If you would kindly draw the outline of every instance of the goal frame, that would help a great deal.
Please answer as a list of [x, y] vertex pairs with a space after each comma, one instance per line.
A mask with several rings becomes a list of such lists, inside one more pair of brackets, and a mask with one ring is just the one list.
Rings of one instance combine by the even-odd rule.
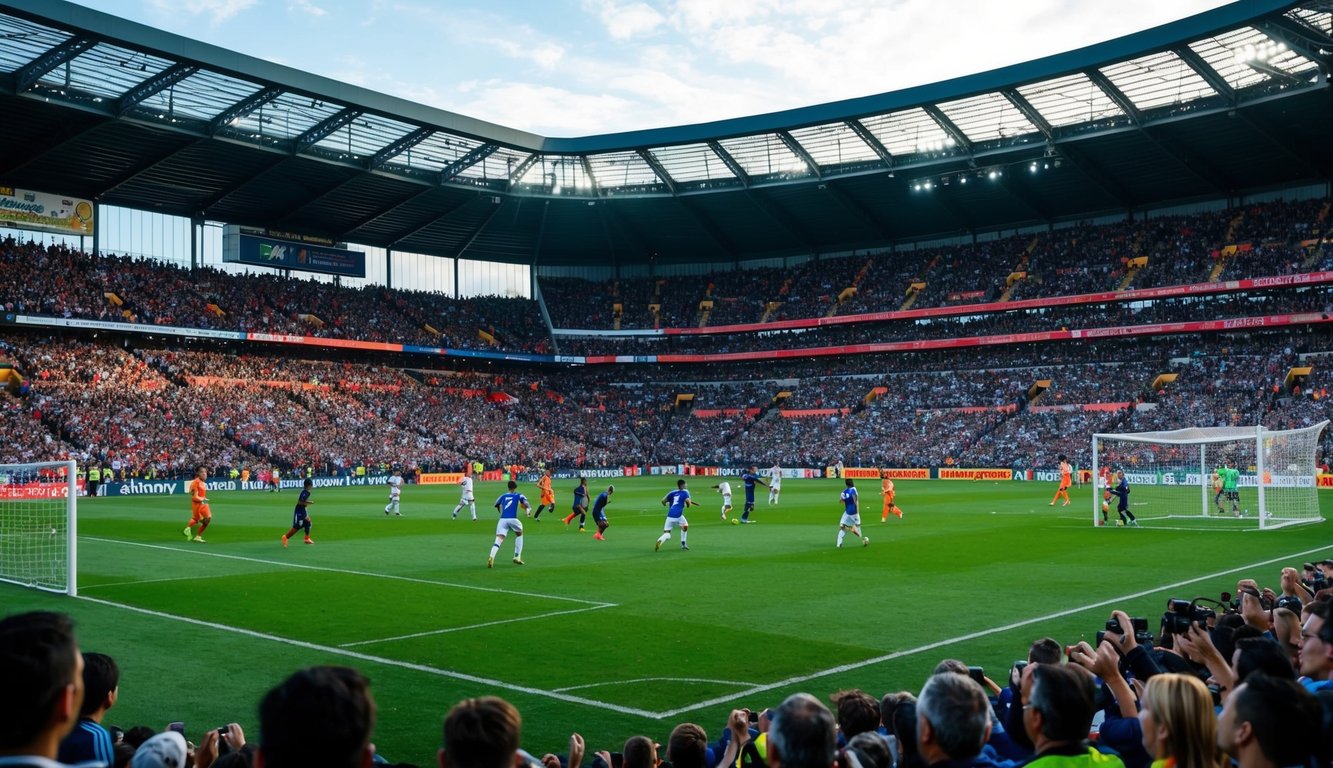
[[[1264, 440], [1270, 437], [1310, 432], [1314, 433], [1317, 446], [1318, 437], [1331, 423], [1327, 419], [1309, 427], [1283, 430], [1271, 430], [1261, 425], [1237, 428], [1221, 427], [1188, 428], [1153, 432], [1123, 433], [1093, 433], [1091, 440], [1092, 476], [1096, 479], [1100, 473], [1099, 442], [1110, 439], [1120, 442], [1178, 446], [1244, 442], [1252, 443], [1254, 449], [1257, 499], [1258, 528], [1265, 530], [1296, 524], [1323, 522], [1320, 514], [1310, 518], [1297, 518], [1269, 525], [1265, 478], [1269, 468], [1265, 466]], [[1101, 496], [1094, 492], [1091, 506], [1093, 526], [1097, 526], [1100, 519]], [[1201, 495], [1200, 514], [1205, 517], [1209, 508], [1209, 486], [1200, 482]], [[1204, 453], [1200, 451], [1200, 478], [1211, 476]], [[1310, 468], [1317, 509], [1317, 470], [1312, 455]]]
[[78, 468], [75, 460], [0, 465], [0, 469], [20, 467], [63, 467], [65, 471], [65, 548], [67, 567], [65, 578], [65, 587], [60, 589], [40, 584], [36, 584], [8, 576], [0, 571], [0, 582], [8, 583], [58, 594], [63, 594], [73, 597], [77, 596], [77, 544]]

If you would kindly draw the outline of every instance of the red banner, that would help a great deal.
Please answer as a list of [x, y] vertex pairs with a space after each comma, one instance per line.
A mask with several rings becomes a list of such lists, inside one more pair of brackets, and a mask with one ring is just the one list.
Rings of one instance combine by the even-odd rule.
[[806, 409], [800, 409], [780, 410], [780, 415], [784, 418], [798, 418], [822, 416], [843, 415], [850, 413], [850, 408], [844, 407], [842, 408]]
[[463, 473], [452, 472], [454, 473], [422, 473], [418, 479], [418, 484], [458, 484], [464, 476]]
[[[0, 486], [0, 498], [7, 499], [29, 500], [44, 499], [63, 499], [68, 498], [68, 486], [67, 482], [47, 483], [35, 483], [13, 484]], [[82, 489], [82, 481], [77, 484]]]
[[843, 469], [843, 477], [857, 479], [881, 479], [883, 472], [887, 472], [889, 478], [896, 480], [903, 479], [930, 479], [930, 470], [923, 468], [900, 468], [848, 467]]
[[939, 479], [948, 480], [1011, 480], [1014, 472], [1010, 469], [965, 469], [939, 468]]

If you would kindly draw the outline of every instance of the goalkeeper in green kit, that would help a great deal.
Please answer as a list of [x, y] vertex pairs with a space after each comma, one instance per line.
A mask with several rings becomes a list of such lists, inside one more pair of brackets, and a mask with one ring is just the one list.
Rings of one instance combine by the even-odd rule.
[[1222, 484], [1221, 493], [1222, 501], [1217, 504], [1219, 513], [1225, 513], [1224, 503], [1230, 501], [1233, 515], [1237, 518], [1241, 517], [1239, 502], [1238, 483], [1240, 471], [1232, 465], [1235, 463], [1231, 460], [1226, 460], [1217, 472]]

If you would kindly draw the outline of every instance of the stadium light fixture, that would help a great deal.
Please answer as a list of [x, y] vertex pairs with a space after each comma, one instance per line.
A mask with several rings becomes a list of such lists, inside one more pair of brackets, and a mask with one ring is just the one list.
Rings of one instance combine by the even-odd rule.
[[1257, 45], [1249, 44], [1233, 50], [1233, 58], [1237, 63], [1263, 65], [1287, 51], [1287, 46], [1283, 43], [1267, 40]]

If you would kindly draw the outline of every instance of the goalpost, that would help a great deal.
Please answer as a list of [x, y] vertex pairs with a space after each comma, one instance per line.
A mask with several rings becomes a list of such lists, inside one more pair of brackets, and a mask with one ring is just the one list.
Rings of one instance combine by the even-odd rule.
[[[1191, 428], [1167, 431], [1113, 434], [1099, 433], [1092, 436], [1092, 471], [1097, 478], [1103, 465], [1113, 473], [1124, 470], [1130, 489], [1130, 510], [1141, 520], [1171, 520], [1187, 526], [1271, 529], [1296, 524], [1322, 521], [1319, 508], [1316, 462], [1319, 437], [1330, 421], [1326, 420], [1310, 427], [1288, 430], [1270, 430], [1262, 426]], [[1238, 471], [1235, 495], [1219, 491], [1227, 467]], [[1101, 519], [1102, 493], [1096, 493], [1093, 500], [1093, 525]], [[1108, 521], [1115, 520], [1117, 501], [1114, 495], [1109, 502]]]
[[76, 568], [77, 502], [78, 492], [75, 461], [0, 465], [0, 581], [73, 596], [77, 594]]

